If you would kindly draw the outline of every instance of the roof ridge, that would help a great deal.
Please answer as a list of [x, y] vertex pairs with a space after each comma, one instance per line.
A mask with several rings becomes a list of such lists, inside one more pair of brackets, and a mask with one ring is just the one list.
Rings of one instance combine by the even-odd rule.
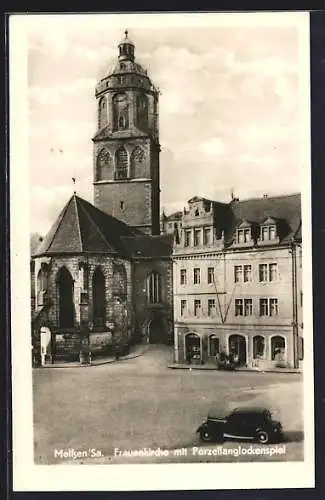
[[[268, 200], [278, 198], [286, 198], [300, 195], [301, 197], [301, 193], [300, 192], [296, 192], [294, 193], [286, 194], [269, 196], [263, 197], [254, 197], [242, 199], [240, 199], [236, 202], [239, 203], [244, 202], [246, 201], [261, 200]], [[231, 200], [229, 203], [231, 204]]]
[[52, 237], [48, 245], [48, 250], [46, 250], [44, 249], [45, 252], [49, 250], [57, 234], [63, 220], [68, 208], [70, 203], [72, 199], [72, 197], [71, 197], [65, 206], [58, 218], [58, 223], [55, 231], [54, 232]]
[[81, 252], [83, 252], [83, 243], [82, 239], [80, 223], [79, 218], [78, 204], [77, 203], [76, 195], [74, 192], [73, 199], [74, 197], [74, 201], [77, 217], [77, 225], [79, 237], [80, 243]]
[[[98, 225], [91, 216], [81, 202], [80, 205], [82, 209], [86, 216], [90, 221], [96, 228], [103, 241], [104, 241], [109, 248], [113, 248], [112, 247], [109, 243], [100, 229]], [[80, 198], [79, 199], [81, 201], [85, 201]], [[90, 204], [93, 208], [97, 208], [95, 207], [94, 207]]]

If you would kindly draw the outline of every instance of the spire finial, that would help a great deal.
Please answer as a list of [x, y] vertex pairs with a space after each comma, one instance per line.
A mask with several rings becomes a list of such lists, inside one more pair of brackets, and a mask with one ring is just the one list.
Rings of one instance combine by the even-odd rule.
[[129, 37], [128, 36], [128, 31], [126, 28], [125, 33], [125, 38]]
[[74, 188], [74, 196], [76, 193], [75, 186], [76, 182], [76, 178], [74, 177], [72, 177], [73, 184]]

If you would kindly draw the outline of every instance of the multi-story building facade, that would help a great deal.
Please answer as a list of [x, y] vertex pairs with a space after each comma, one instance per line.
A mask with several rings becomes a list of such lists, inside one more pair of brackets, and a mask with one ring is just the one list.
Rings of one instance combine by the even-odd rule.
[[[240, 201], [234, 198], [230, 203], [219, 203], [202, 198], [195, 197], [189, 200], [189, 210], [183, 212], [179, 240], [174, 239], [173, 262], [174, 312], [174, 337], [175, 361], [180, 363], [190, 361], [191, 356], [203, 363], [222, 352], [236, 354], [241, 365], [265, 367], [276, 366], [297, 367], [302, 356], [302, 336], [303, 322], [302, 318], [301, 239], [301, 221], [300, 194]], [[167, 233], [169, 219], [166, 215], [162, 224]]]

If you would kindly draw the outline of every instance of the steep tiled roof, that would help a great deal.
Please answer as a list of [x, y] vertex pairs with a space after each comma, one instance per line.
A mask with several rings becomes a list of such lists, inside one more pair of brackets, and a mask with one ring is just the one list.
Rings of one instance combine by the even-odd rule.
[[171, 214], [166, 216], [165, 220], [180, 220], [182, 218], [183, 214], [183, 212], [182, 211], [179, 211], [175, 212]]
[[123, 243], [127, 249], [130, 257], [135, 259], [148, 258], [159, 258], [170, 257], [172, 253], [173, 247], [173, 235], [161, 235], [157, 236], [141, 235], [143, 236], [127, 237], [122, 238]]
[[267, 218], [272, 218], [280, 225], [282, 233], [282, 241], [287, 241], [292, 237], [300, 238], [299, 234], [301, 223], [301, 194], [297, 194], [269, 197], [257, 198], [240, 201], [233, 200], [229, 205], [233, 216], [232, 222], [226, 235], [226, 240], [230, 241], [233, 237], [235, 228], [243, 221], [251, 221], [261, 225]]
[[121, 240], [121, 237], [136, 235], [137, 233], [122, 222], [106, 214], [98, 209], [88, 202], [73, 194], [37, 250], [34, 255], [72, 254], [88, 252], [116, 254], [123, 256], [128, 254]]

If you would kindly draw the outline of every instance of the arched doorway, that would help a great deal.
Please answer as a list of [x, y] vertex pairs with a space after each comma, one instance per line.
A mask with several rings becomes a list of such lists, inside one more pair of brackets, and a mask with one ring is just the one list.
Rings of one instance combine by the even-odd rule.
[[95, 272], [93, 273], [92, 284], [93, 309], [93, 323], [94, 327], [101, 328], [105, 327], [105, 278], [103, 273], [100, 268], [96, 268]]
[[253, 358], [256, 359], [262, 358], [264, 357], [265, 347], [265, 340], [263, 336], [259, 335], [253, 337]]
[[188, 363], [191, 363], [192, 361], [196, 362], [200, 362], [201, 358], [201, 341], [200, 336], [194, 333], [190, 333], [186, 335], [185, 340], [185, 356]]
[[272, 360], [283, 361], [285, 360], [285, 353], [286, 347], [285, 338], [281, 336], [273, 336], [271, 340], [271, 346]]
[[167, 328], [168, 326], [165, 320], [160, 316], [156, 316], [149, 322], [148, 329], [148, 335], [149, 343], [154, 344], [165, 344], [167, 341]]
[[214, 357], [219, 353], [219, 343], [220, 345], [219, 338], [214, 334], [213, 334], [209, 336], [209, 341], [208, 350], [209, 356]]
[[234, 334], [236, 335], [231, 335], [229, 338], [229, 354], [232, 354], [238, 357], [238, 363], [241, 367], [241, 365], [245, 365], [247, 361], [246, 344], [246, 340], [244, 336]]
[[73, 279], [69, 271], [64, 267], [58, 273], [57, 281], [59, 298], [59, 324], [60, 328], [73, 328], [74, 324], [74, 305], [73, 294], [74, 284]]

